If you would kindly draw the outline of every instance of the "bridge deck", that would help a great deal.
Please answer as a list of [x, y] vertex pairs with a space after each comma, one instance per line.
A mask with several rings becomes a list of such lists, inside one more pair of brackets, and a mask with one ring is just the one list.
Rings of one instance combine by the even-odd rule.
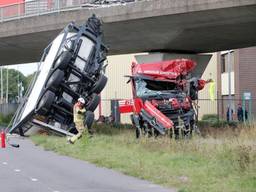
[[151, 0], [147, 1], [141, 1], [125, 5], [121, 5], [98, 8], [81, 8], [72, 10], [56, 12], [49, 14], [44, 14], [39, 16], [29, 17], [1, 23], [0, 34], [0, 64], [11, 64], [38, 61], [43, 49], [56, 35], [64, 26], [72, 20], [79, 22], [84, 22], [93, 13], [101, 17], [104, 23], [105, 37], [106, 43], [110, 48], [109, 54], [121, 54], [151, 51], [169, 51], [199, 53], [202, 52], [212, 52], [222, 50], [247, 47], [256, 45], [256, 0], [212, 0], [208, 1], [202, 0], [193, 1], [187, 0]]

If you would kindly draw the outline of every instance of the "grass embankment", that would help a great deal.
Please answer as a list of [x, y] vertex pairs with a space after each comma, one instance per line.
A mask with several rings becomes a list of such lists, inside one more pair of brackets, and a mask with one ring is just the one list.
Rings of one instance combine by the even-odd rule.
[[11, 120], [13, 116], [13, 114], [4, 115], [0, 113], [0, 127], [1, 127], [5, 128], [7, 125], [8, 127], [8, 125]]
[[32, 139], [35, 143], [41, 145], [47, 150], [52, 150], [61, 154], [88, 161], [98, 165], [114, 169], [133, 176], [145, 179], [164, 186], [175, 187], [181, 192], [186, 192], [190, 191], [194, 192], [232, 192], [256, 192], [256, 127], [249, 127], [239, 128], [234, 131], [228, 130], [228, 128], [216, 133], [218, 140], [210, 136], [203, 138], [195, 137], [188, 141], [175, 141], [168, 138], [150, 139], [144, 138], [140, 140], [135, 139], [133, 130], [108, 127], [97, 127], [97, 132], [95, 136], [88, 141], [84, 137], [74, 145], [67, 145], [65, 138], [42, 135], [33, 136]]

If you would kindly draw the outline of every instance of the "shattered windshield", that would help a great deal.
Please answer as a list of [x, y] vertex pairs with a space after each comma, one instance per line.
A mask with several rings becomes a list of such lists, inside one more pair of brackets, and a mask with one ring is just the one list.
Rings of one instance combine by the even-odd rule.
[[137, 95], [138, 97], [149, 96], [156, 96], [160, 94], [160, 95], [166, 93], [176, 92], [176, 84], [171, 82], [163, 81], [157, 81], [142, 79], [137, 79], [135, 82], [136, 89]]

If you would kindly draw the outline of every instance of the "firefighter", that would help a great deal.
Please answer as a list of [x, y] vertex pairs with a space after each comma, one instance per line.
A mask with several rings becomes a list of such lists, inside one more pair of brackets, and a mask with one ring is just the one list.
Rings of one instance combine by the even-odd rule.
[[84, 122], [84, 116], [86, 111], [84, 107], [85, 103], [85, 100], [83, 98], [79, 98], [77, 102], [75, 104], [73, 108], [73, 120], [75, 124], [75, 126], [78, 132], [78, 134], [77, 134], [72, 137], [68, 137], [68, 142], [72, 144], [74, 144], [76, 141], [77, 140], [81, 138], [83, 134], [85, 134], [87, 130], [86, 129], [83, 122]]

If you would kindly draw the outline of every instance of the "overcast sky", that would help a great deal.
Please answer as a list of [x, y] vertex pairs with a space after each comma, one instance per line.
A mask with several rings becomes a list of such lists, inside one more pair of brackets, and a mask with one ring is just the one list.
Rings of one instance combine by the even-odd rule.
[[12, 65], [7, 67], [10, 68], [18, 70], [24, 74], [26, 76], [31, 74], [37, 70], [37, 63], [28, 63], [30, 64], [26, 64]]

